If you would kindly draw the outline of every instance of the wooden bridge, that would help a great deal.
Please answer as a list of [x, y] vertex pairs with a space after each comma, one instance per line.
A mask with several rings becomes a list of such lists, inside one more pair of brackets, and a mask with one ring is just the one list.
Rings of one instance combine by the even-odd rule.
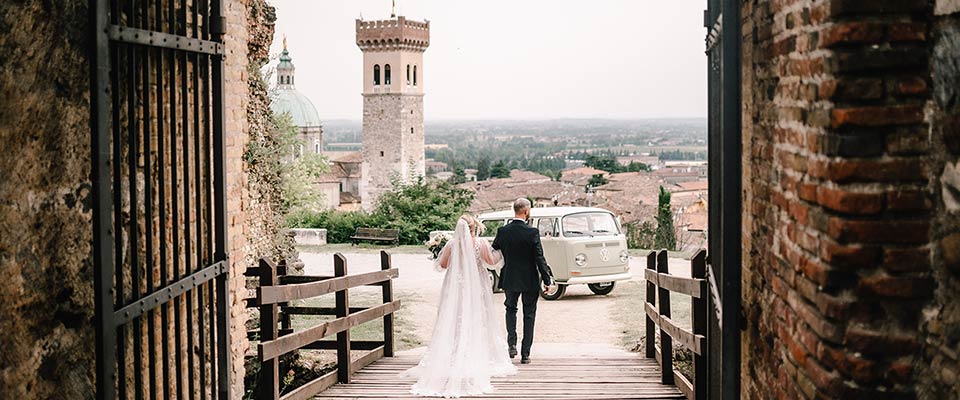
[[[416, 365], [422, 355], [416, 350], [394, 354], [393, 314], [401, 304], [393, 298], [392, 280], [399, 275], [387, 252], [381, 252], [381, 271], [347, 275], [347, 259], [339, 253], [334, 256], [335, 276], [304, 276], [286, 275], [286, 268], [262, 260], [258, 269], [248, 271], [248, 276], [260, 276], [260, 286], [256, 297], [248, 299], [249, 306], [260, 308], [261, 329], [250, 333], [251, 338], [259, 339], [258, 356], [261, 366], [258, 399], [394, 399], [417, 398], [409, 393], [414, 380], [402, 377], [401, 373]], [[518, 366], [519, 374], [492, 380], [496, 391], [477, 398], [504, 399], [707, 399], [707, 366], [703, 352], [707, 349], [705, 332], [711, 293], [704, 252], [699, 252], [691, 262], [692, 278], [670, 275], [667, 266], [667, 252], [649, 253], [644, 276], [647, 282], [647, 296], [643, 309], [636, 312], [646, 314], [646, 352], [642, 354], [593, 345], [538, 345], [537, 356], [531, 364]], [[336, 349], [338, 365], [345, 365], [281, 395], [278, 363], [281, 356], [302, 349]], [[670, 317], [670, 292], [685, 294], [692, 297], [692, 329], [681, 328]], [[369, 308], [350, 307], [348, 290], [360, 286], [382, 286], [383, 304]], [[383, 317], [384, 341], [355, 341], [350, 339], [350, 328]], [[673, 351], [661, 352], [661, 345], [672, 348], [674, 341], [693, 355], [692, 380], [673, 368]], [[297, 331], [291, 329], [291, 315], [328, 315], [337, 317]], [[336, 308], [293, 306], [292, 302], [327, 294], [336, 294]], [[335, 334], [337, 340], [322, 340]], [[357, 358], [359, 350], [367, 353]]]

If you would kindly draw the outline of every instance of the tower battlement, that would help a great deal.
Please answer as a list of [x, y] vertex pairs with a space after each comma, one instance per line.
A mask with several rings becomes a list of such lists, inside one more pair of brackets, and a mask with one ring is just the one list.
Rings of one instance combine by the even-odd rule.
[[394, 19], [370, 21], [356, 19], [356, 42], [362, 51], [383, 51], [404, 50], [424, 52], [429, 45], [429, 37], [430, 21], [421, 22], [407, 19], [403, 15]]

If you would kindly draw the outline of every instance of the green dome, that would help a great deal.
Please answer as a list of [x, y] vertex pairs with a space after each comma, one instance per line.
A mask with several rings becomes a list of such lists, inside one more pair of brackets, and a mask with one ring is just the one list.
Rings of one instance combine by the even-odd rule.
[[312, 102], [305, 96], [292, 87], [290, 88], [280, 88], [276, 96], [272, 101], [271, 108], [273, 112], [278, 114], [289, 113], [292, 119], [293, 126], [302, 127], [318, 127], [322, 125], [316, 109]]

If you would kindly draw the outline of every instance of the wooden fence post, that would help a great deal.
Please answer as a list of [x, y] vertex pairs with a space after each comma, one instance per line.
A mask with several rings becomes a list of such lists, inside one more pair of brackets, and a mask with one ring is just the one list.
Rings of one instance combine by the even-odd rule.
[[[672, 338], [663, 328], [661, 323], [660, 335], [661, 341], [661, 355], [662, 383], [671, 385], [674, 384], [674, 379], [672, 361]], [[670, 302], [670, 290], [658, 286], [658, 298], [659, 312], [660, 316], [669, 318], [671, 317]], [[657, 255], [657, 260], [656, 267], [658, 273], [668, 274], [668, 252], [662, 249]]]
[[[261, 365], [259, 391], [259, 398], [262, 400], [274, 400], [279, 399], [279, 357], [275, 357], [269, 360], [262, 361]], [[260, 341], [263, 342], [272, 340], [278, 338], [278, 308], [277, 304], [260, 304]], [[276, 286], [278, 282], [276, 266], [264, 259], [260, 259], [259, 264], [260, 282], [260, 288], [271, 286]]]
[[[384, 357], [394, 357], [394, 317], [393, 313], [388, 313], [383, 317], [384, 341]], [[387, 279], [382, 286], [382, 299], [384, 304], [391, 303], [393, 300], [392, 279]], [[381, 270], [388, 270], [392, 268], [392, 259], [390, 254], [385, 251], [381, 251]]]
[[[644, 307], [645, 323], [645, 354], [646, 358], [655, 358], [655, 346], [656, 324], [646, 312], [646, 307]], [[646, 303], [648, 303], [652, 306], [656, 306], [656, 284], [647, 280], [646, 285]], [[656, 252], [652, 251], [648, 253], [646, 269], [656, 271]]]
[[[707, 281], [706, 262], [706, 252], [703, 250], [699, 250], [691, 261], [691, 266], [692, 278], [699, 279], [703, 279], [700, 283], [700, 298], [694, 297], [692, 300], [692, 329], [694, 335], [707, 335], [707, 300], [710, 295]], [[694, 399], [707, 399], [707, 365], [706, 358], [701, 354], [693, 353], [693, 385]], [[701, 353], [708, 352], [709, 346], [703, 349], [702, 348]]]
[[[337, 334], [337, 339], [338, 383], [350, 383], [351, 369], [350, 329], [347, 329]], [[348, 289], [336, 292], [336, 318], [343, 318], [349, 316], [349, 308]], [[335, 277], [342, 277], [347, 275], [347, 267], [345, 257], [340, 253], [334, 254]]]

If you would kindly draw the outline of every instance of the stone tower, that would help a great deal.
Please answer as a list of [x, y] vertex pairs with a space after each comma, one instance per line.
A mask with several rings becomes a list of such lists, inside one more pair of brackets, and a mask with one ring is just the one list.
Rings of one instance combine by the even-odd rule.
[[363, 207], [368, 210], [373, 208], [381, 193], [390, 189], [394, 180], [409, 182], [425, 174], [423, 98], [423, 53], [429, 45], [429, 21], [421, 22], [409, 20], [402, 16], [391, 15], [391, 19], [374, 21], [356, 20], [356, 41], [363, 54], [363, 94], [362, 155], [360, 193]]

